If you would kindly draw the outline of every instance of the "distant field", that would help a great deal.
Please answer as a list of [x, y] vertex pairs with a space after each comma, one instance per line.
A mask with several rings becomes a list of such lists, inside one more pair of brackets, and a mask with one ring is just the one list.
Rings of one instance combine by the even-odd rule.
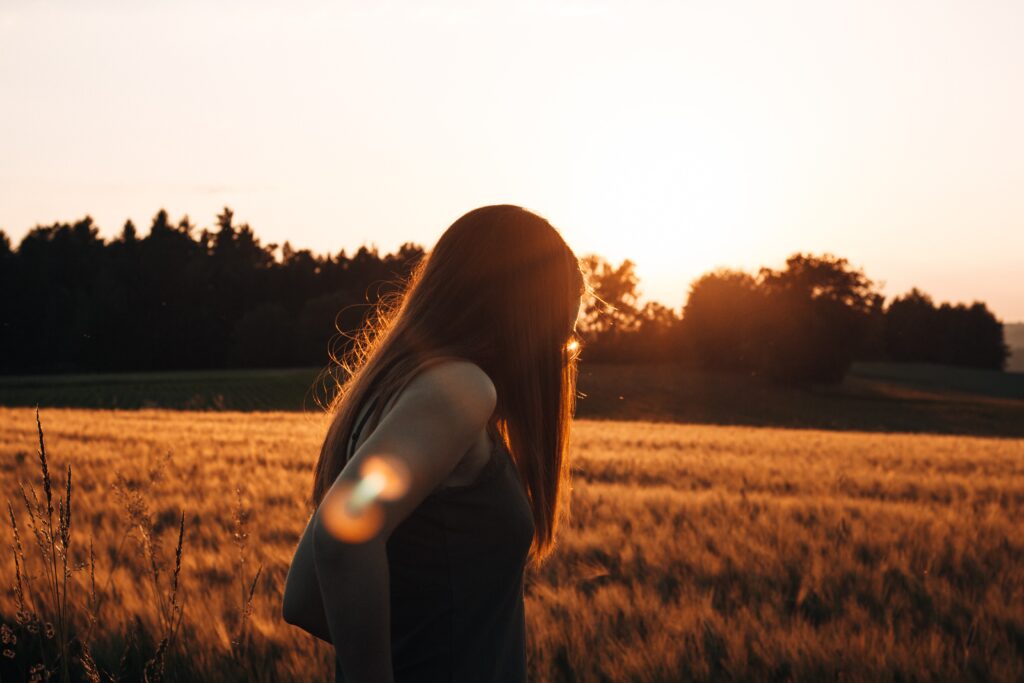
[[[576, 420], [573, 436], [574, 516], [551, 563], [527, 577], [530, 681], [902, 680], [1024, 680], [1024, 440], [612, 421]], [[167, 592], [180, 511], [186, 512], [180, 594], [185, 604], [183, 628], [166, 654], [167, 680], [328, 680], [331, 651], [280, 620], [279, 605], [286, 569], [308, 514], [303, 505], [324, 424], [315, 414], [45, 409], [41, 410], [56, 494], [64, 491], [63, 467], [73, 466], [72, 545], [75, 561], [85, 561], [90, 537], [94, 539], [98, 590], [102, 596], [92, 651], [99, 667], [117, 673], [122, 656], [131, 681], [154, 651], [160, 628], [149, 564], [137, 551], [136, 534], [151, 523], [161, 559], [161, 589]], [[33, 410], [0, 408], [0, 489], [14, 506], [30, 558], [34, 550], [17, 484], [39, 482]], [[0, 621], [14, 625], [14, 563], [6, 550], [0, 561]], [[137, 495], [135, 515], [142, 527], [122, 545], [129, 526], [114, 486], [118, 476]], [[246, 639], [236, 637], [245, 590], [262, 562]], [[83, 628], [88, 571], [74, 572], [73, 623]], [[248, 534], [242, 555], [233, 539], [239, 509]], [[19, 649], [16, 660], [0, 659], [0, 677], [10, 662], [33, 661]], [[125, 648], [126, 631], [142, 634]], [[241, 487], [241, 508], [236, 510], [235, 487]]]
[[[48, 406], [106, 408], [167, 408], [191, 410], [287, 410], [316, 409], [316, 393], [313, 388], [319, 370], [315, 368], [295, 368], [291, 369], [273, 369], [58, 375], [0, 376], [0, 405], [15, 406]], [[320, 397], [327, 397], [326, 385], [320, 388]]]
[[[840, 386], [784, 387], [744, 375], [700, 372], [669, 364], [610, 364], [582, 363], [580, 369], [578, 417], [593, 419], [623, 419], [728, 425], [777, 426], [866, 431], [899, 431], [1024, 437], [1024, 373], [1003, 373], [928, 365], [858, 364]], [[0, 377], [0, 405], [107, 408], [168, 408], [190, 410], [293, 410], [319, 414], [318, 400], [327, 401], [330, 385], [317, 379], [317, 368], [297, 369], [131, 374]]]
[[853, 371], [853, 377], [881, 380], [904, 384], [911, 387], [968, 396], [985, 396], [993, 398], [1010, 398], [1024, 401], [1024, 373], [1020, 373], [918, 363], [857, 363]]
[[1024, 373], [1024, 347], [1011, 348], [1011, 355], [1008, 361], [1008, 370], [1020, 373]]

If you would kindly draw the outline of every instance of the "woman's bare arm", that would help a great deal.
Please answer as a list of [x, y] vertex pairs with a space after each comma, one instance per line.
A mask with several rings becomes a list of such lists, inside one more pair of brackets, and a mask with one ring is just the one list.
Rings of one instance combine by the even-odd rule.
[[[362, 681], [391, 681], [390, 618], [390, 598], [386, 543], [393, 530], [448, 476], [485, 427], [493, 414], [497, 398], [493, 383], [479, 367], [468, 361], [442, 361], [419, 374], [407, 385], [388, 412], [342, 470], [311, 520], [313, 557], [330, 642], [334, 644], [345, 678]], [[359, 482], [363, 462], [376, 455], [391, 458], [409, 473], [406, 494], [394, 500], [377, 500], [383, 516], [380, 531], [369, 539], [359, 543], [334, 537], [322, 520], [334, 505], [344, 504], [340, 491]], [[308, 619], [315, 629], [315, 617]]]
[[296, 549], [287, 575], [282, 604], [284, 621], [300, 628], [330, 644], [330, 634], [323, 606], [313, 553], [313, 542], [314, 516], [310, 517]]
[[318, 523], [314, 528], [314, 552], [316, 568], [330, 635], [334, 642], [338, 663], [346, 680], [373, 683], [393, 683], [394, 677], [391, 655], [389, 570], [384, 542], [372, 541], [346, 547], [331, 538], [322, 538], [331, 535]]

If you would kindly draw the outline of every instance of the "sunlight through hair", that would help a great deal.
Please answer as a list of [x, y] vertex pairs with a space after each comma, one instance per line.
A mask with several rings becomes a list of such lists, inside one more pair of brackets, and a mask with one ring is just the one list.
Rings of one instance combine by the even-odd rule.
[[[575, 411], [577, 363], [588, 342], [576, 329], [588, 309], [582, 307], [593, 290], [583, 271], [580, 261], [547, 219], [520, 206], [505, 204], [478, 207], [457, 218], [409, 273], [388, 285], [392, 291], [373, 302], [361, 328], [343, 336], [352, 344], [331, 359], [337, 365], [326, 372], [337, 384], [327, 410], [332, 416], [316, 464], [309, 502], [316, 508], [354, 456], [351, 440], [361, 411], [372, 394], [383, 399], [370, 412], [371, 425], [377, 423], [390, 402], [427, 366], [450, 359], [469, 361], [481, 368], [494, 383], [498, 398], [492, 426], [494, 434], [506, 449], [530, 505], [535, 532], [529, 563], [536, 567], [552, 553], [559, 524], [568, 519], [571, 500], [570, 426]], [[338, 538], [364, 538], [374, 533], [373, 518], [386, 511], [382, 504], [391, 490], [402, 490], [402, 474], [394, 463], [383, 477], [360, 471], [357, 483], [333, 493], [327, 525]]]

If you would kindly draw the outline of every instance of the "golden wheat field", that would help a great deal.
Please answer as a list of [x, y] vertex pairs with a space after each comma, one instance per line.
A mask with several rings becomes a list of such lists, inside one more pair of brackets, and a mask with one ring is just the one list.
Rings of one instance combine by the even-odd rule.
[[[543, 681], [827, 680], [1024, 680], [1024, 440], [579, 420], [573, 430], [573, 515], [552, 561], [526, 577], [530, 680]], [[86, 680], [251, 680], [329, 680], [331, 649], [280, 620], [279, 607], [288, 561], [309, 514], [303, 504], [325, 422], [316, 414], [49, 409], [40, 411], [54, 499], [65, 497], [65, 467], [73, 469], [69, 537], [71, 563], [65, 631], [90, 644], [92, 666], [74, 660], [73, 671]], [[0, 408], [0, 465], [3, 493], [15, 515], [29, 572], [36, 572], [36, 602], [46, 582], [19, 481], [43, 496], [34, 410]], [[53, 670], [54, 641], [19, 618], [13, 532], [8, 518], [1, 567], [5, 681], [28, 677], [45, 653]], [[174, 562], [184, 512], [179, 572]]]

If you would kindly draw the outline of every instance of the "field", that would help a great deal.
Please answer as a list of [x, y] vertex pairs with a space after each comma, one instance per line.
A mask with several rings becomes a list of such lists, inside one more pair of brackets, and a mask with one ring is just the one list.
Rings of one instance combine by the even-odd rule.
[[[573, 431], [574, 515], [551, 562], [526, 577], [530, 681], [825, 680], [1024, 680], [1024, 439], [1010, 438], [578, 419]], [[315, 412], [188, 412], [152, 409], [126, 411], [41, 408], [54, 495], [64, 495], [64, 467], [72, 466], [71, 548], [75, 569], [69, 594], [71, 623], [84, 636], [94, 613], [91, 652], [98, 668], [136, 680], [173, 618], [175, 600], [184, 606], [181, 624], [163, 652], [167, 680], [328, 680], [331, 651], [279, 619], [281, 592], [291, 553], [309, 513], [303, 505], [324, 424]], [[36, 549], [18, 487], [19, 479], [41, 491], [34, 410], [0, 407], [0, 488], [15, 512], [30, 564]], [[0, 673], [39, 661], [32, 636], [15, 623], [15, 564], [9, 551], [0, 562], [0, 618], [19, 642], [3, 644], [16, 658], [0, 658]], [[181, 513], [185, 513], [179, 587], [174, 601], [169, 598]], [[89, 539], [94, 543], [96, 599], [90, 599]]]
[[[581, 363], [577, 417], [585, 419], [622, 419], [746, 426], [776, 426], [880, 432], [910, 432], [1024, 437], [1024, 373], [1008, 373], [920, 364], [856, 363], [841, 385], [782, 386], [741, 374], [704, 372], [669, 363], [633, 364]], [[0, 377], [0, 405], [31, 407], [133, 408], [167, 408], [198, 411], [301, 411], [315, 414], [330, 397], [330, 383], [313, 368]]]

